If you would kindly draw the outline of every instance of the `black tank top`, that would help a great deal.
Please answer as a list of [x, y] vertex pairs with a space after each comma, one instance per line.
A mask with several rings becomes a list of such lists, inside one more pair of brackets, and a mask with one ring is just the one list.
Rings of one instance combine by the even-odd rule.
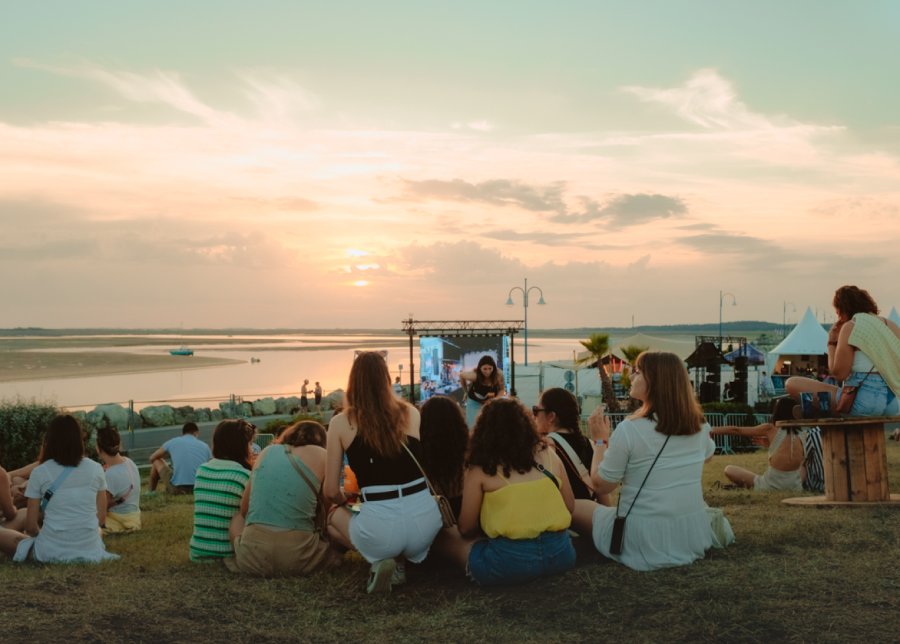
[[[401, 449], [400, 453], [395, 456], [387, 458], [377, 454], [358, 435], [346, 449], [346, 453], [350, 467], [356, 475], [360, 489], [370, 486], [379, 485], [401, 485], [422, 478], [422, 473], [405, 449]], [[411, 436], [406, 436], [407, 446], [421, 463], [421, 452], [419, 439]]]
[[480, 383], [476, 380], [470, 385], [468, 392], [468, 397], [475, 401], [483, 404], [488, 398], [488, 394], [492, 393], [496, 396], [500, 394], [500, 389], [499, 385], [490, 385]]

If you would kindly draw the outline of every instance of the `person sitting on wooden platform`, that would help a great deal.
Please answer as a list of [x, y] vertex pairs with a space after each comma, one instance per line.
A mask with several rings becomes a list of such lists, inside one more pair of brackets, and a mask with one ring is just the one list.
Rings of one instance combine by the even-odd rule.
[[805, 458], [804, 443], [797, 429], [789, 428], [777, 428], [774, 423], [780, 420], [792, 419], [793, 400], [785, 397], [776, 400], [773, 409], [773, 422], [749, 427], [729, 426], [718, 427], [711, 430], [712, 435], [728, 435], [762, 437], [768, 442], [769, 466], [764, 474], [758, 475], [744, 468], [733, 465], [726, 466], [724, 473], [731, 482], [740, 487], [749, 488], [759, 491], [800, 491], [802, 487], [801, 469]]

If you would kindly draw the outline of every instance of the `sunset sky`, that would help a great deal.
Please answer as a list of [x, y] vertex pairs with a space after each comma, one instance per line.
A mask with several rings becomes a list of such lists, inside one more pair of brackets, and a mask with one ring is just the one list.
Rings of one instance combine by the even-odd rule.
[[510, 287], [540, 286], [548, 305], [529, 307], [529, 325], [536, 328], [717, 322], [720, 290], [727, 292], [724, 320], [798, 321], [807, 306], [831, 321], [830, 295], [843, 283], [867, 287], [886, 312], [900, 300], [900, 4], [886, 1], [483, 1], [164, 1], [160, 2], [56, 1], [9, 3], [0, 24], [0, 327], [399, 327], [401, 319], [517, 319], [522, 317], [521, 292], [505, 307]]

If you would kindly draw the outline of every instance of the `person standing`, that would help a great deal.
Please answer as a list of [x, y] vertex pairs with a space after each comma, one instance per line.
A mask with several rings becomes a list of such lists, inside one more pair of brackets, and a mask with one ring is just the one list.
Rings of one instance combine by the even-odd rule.
[[309, 386], [309, 379], [305, 379], [301, 387], [300, 407], [302, 412], [308, 412], [309, 408], [308, 400]]
[[498, 368], [494, 359], [489, 355], [484, 355], [479, 359], [476, 369], [460, 372], [460, 382], [466, 393], [466, 417], [467, 423], [470, 428], [474, 427], [476, 416], [484, 403], [494, 398], [502, 396], [505, 392], [505, 384], [502, 372]]
[[[208, 445], [199, 439], [199, 428], [193, 421], [183, 425], [182, 436], [168, 440], [150, 456], [151, 469], [149, 483], [149, 491], [154, 493], [160, 480], [169, 494], [189, 494], [193, 492], [197, 468], [211, 458], [211, 452]], [[166, 456], [170, 457], [172, 462], [171, 467], [166, 460]]]
[[317, 412], [321, 411], [321, 403], [323, 395], [323, 389], [319, 381], [316, 381], [314, 391], [314, 399], [316, 410]]

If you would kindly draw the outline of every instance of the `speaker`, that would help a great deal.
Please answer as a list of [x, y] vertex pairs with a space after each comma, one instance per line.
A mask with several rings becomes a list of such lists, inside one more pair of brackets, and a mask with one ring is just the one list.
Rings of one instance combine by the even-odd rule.
[[748, 358], [744, 356], [739, 356], [734, 361], [734, 377], [735, 381], [742, 381], [746, 383], [748, 375]]

